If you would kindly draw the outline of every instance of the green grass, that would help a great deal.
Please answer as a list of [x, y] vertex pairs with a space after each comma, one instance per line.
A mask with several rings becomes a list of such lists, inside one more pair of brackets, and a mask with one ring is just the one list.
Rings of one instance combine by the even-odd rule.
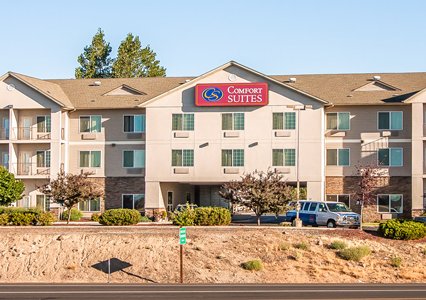
[[259, 271], [263, 269], [263, 264], [261, 260], [252, 260], [245, 262], [241, 264], [241, 267], [246, 270], [257, 271]]
[[293, 245], [294, 248], [306, 251], [309, 251], [310, 249], [309, 245], [307, 243], [303, 242], [299, 243], [297, 243]]
[[390, 263], [391, 266], [397, 268], [401, 267], [402, 263], [402, 258], [398, 257], [399, 256], [395, 256], [391, 258]]
[[278, 247], [280, 249], [278, 250], [285, 251], [286, 251], [290, 249], [290, 244], [285, 242], [281, 243], [280, 243]]
[[344, 241], [336, 240], [332, 242], [329, 246], [330, 249], [337, 250], [341, 250], [347, 248], [347, 244]]
[[338, 256], [343, 259], [353, 261], [359, 262], [360, 261], [365, 257], [370, 255], [371, 253], [371, 249], [367, 246], [357, 246], [359, 247], [354, 247], [348, 248], [341, 250], [338, 252]]

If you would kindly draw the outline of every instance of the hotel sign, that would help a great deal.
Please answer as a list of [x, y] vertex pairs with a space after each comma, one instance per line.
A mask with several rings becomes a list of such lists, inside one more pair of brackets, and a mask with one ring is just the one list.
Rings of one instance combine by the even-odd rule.
[[198, 106], [263, 106], [268, 104], [268, 84], [263, 82], [261, 83], [224, 83], [198, 84], [195, 88], [195, 105]]

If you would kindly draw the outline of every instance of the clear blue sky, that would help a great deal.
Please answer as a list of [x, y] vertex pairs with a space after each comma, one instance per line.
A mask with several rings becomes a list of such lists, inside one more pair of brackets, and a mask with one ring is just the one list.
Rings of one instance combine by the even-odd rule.
[[168, 76], [199, 75], [230, 60], [234, 60], [267, 74], [341, 73], [364, 72], [395, 72], [426, 71], [426, 1], [402, 0], [274, 0], [252, 1], [248, 0], [174, 1], [134, 1], [122, 0], [118, 1], [80, 0], [60, 1], [56, 0], [25, 1], [21, 0], [0, 0], [0, 19], [2, 23], [0, 50], [0, 74], [10, 70], [42, 78], [72, 78], [77, 65], [76, 58], [90, 42], [98, 27], [102, 28], [115, 53], [120, 41], [130, 32], [139, 36], [143, 44], [149, 44], [157, 53], [157, 57], [166, 68]]

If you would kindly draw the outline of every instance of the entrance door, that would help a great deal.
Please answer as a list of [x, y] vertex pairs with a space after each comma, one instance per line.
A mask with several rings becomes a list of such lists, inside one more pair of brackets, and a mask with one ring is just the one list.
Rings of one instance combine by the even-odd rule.
[[26, 151], [21, 151], [20, 154], [20, 162], [18, 165], [18, 174], [21, 175], [30, 175], [31, 169], [31, 160], [32, 152]]
[[23, 125], [21, 129], [22, 134], [21, 139], [31, 139], [31, 134], [32, 118], [30, 117], [23, 117], [22, 124]]
[[170, 190], [167, 194], [167, 211], [173, 211], [173, 192], [171, 191]]

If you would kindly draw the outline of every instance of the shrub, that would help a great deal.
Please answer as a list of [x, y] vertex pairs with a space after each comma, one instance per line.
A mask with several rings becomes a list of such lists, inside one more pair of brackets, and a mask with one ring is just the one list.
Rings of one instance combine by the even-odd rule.
[[139, 222], [152, 222], [152, 221], [149, 217], [140, 215]]
[[98, 222], [99, 222], [100, 216], [102, 214], [98, 213], [93, 213], [91, 216], [91, 221]]
[[56, 221], [56, 219], [55, 215], [50, 212], [42, 212], [35, 218], [37, 219], [37, 223], [42, 226], [47, 226], [52, 224], [52, 223]]
[[422, 238], [426, 236], [426, 224], [420, 222], [408, 220], [401, 220], [393, 219], [380, 224], [378, 231], [382, 236], [387, 238], [399, 240], [411, 240], [418, 239]]
[[103, 225], [134, 225], [138, 223], [141, 217], [140, 213], [138, 210], [132, 209], [110, 209], [101, 214], [100, 218], [99, 219], [99, 223]]
[[294, 247], [294, 248], [306, 251], [308, 251], [310, 247], [309, 246], [307, 243], [303, 242], [299, 243], [293, 245]]
[[286, 242], [282, 242], [284, 243], [280, 243], [279, 248], [279, 250], [284, 251], [286, 251], [290, 249], [290, 244]]
[[371, 249], [367, 246], [359, 246], [357, 247], [353, 247], [344, 249], [338, 252], [339, 257], [343, 258], [342, 259], [354, 261], [358, 262], [362, 260], [362, 258], [363, 258], [371, 254]]
[[347, 248], [347, 244], [343, 241], [337, 240], [335, 241], [333, 241], [329, 246], [330, 249], [339, 250], [341, 250]]
[[206, 226], [229, 225], [231, 221], [231, 214], [229, 210], [225, 208], [219, 207], [197, 207], [199, 208], [192, 209], [188, 208], [184, 210], [173, 215], [172, 220], [173, 220], [173, 224], [181, 226], [194, 226], [192, 225]]
[[9, 222], [9, 215], [6, 213], [1, 213], [0, 216], [0, 225], [3, 226], [8, 224]]
[[252, 260], [245, 262], [241, 264], [241, 267], [246, 270], [249, 270], [258, 271], [263, 269], [263, 265], [261, 260]]
[[396, 256], [392, 257], [390, 261], [390, 265], [393, 267], [398, 268], [402, 265], [402, 259], [400, 257]]
[[27, 213], [23, 213], [19, 212], [17, 213], [13, 213], [10, 217], [10, 221], [11, 225], [20, 226], [27, 226], [36, 223], [36, 218], [35, 214]]
[[[71, 210], [71, 214], [70, 221], [79, 221], [82, 217], [83, 215], [81, 211], [75, 208], [72, 208]], [[69, 210], [65, 210], [62, 214], [62, 220], [68, 220], [68, 218]]]

